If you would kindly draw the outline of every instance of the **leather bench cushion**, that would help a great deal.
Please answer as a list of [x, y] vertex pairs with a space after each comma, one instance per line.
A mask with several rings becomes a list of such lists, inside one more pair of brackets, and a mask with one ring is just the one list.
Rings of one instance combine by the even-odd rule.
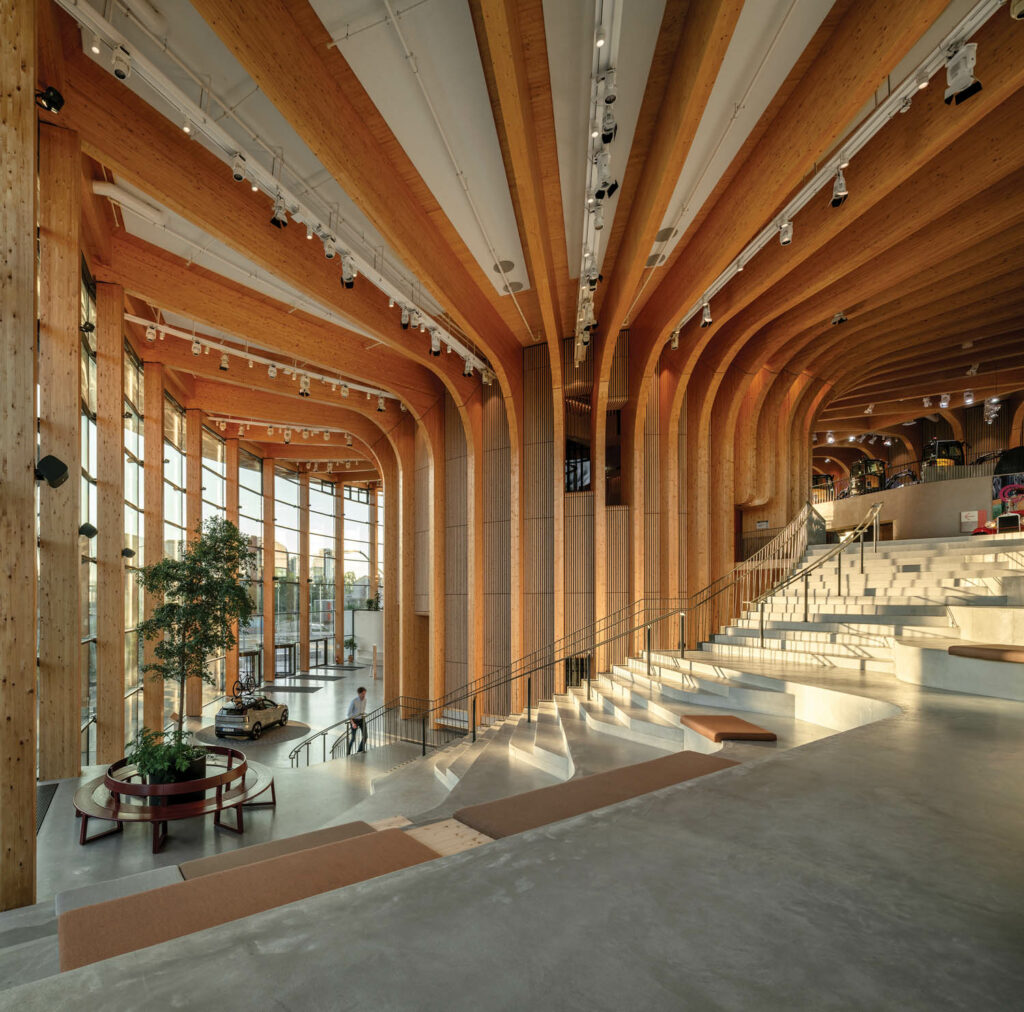
[[777, 734], [736, 716], [722, 715], [688, 714], [681, 717], [682, 724], [694, 730], [713, 741], [738, 740], [777, 741]]
[[345, 824], [251, 846], [242, 847], [186, 862], [179, 866], [185, 880], [281, 856], [285, 854], [308, 849], [375, 832], [374, 828], [361, 820]]
[[68, 911], [57, 919], [61, 971], [72, 969], [149, 946], [437, 858], [438, 854], [401, 830], [393, 829], [361, 836], [206, 875], [142, 893]]
[[492, 802], [466, 807], [454, 813], [454, 819], [492, 838], [507, 836], [568, 818], [735, 765], [733, 761], [689, 751], [682, 751], [653, 760], [577, 779]]
[[1024, 646], [1016, 645], [982, 644], [965, 643], [948, 646], [948, 653], [952, 655], [970, 658], [1008, 662], [1024, 663]]

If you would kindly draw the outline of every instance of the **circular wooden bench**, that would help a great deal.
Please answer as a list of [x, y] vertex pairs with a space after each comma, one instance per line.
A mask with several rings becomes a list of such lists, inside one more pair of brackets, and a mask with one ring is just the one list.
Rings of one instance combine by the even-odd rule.
[[[273, 777], [269, 769], [261, 764], [247, 760], [244, 753], [226, 746], [207, 746], [207, 764], [224, 768], [201, 779], [177, 783], [152, 784], [143, 782], [135, 766], [122, 759], [110, 766], [106, 773], [82, 785], [75, 794], [76, 815], [81, 819], [79, 841], [81, 845], [124, 830], [124, 823], [151, 823], [153, 828], [153, 853], [158, 853], [167, 839], [167, 822], [213, 814], [216, 826], [239, 833], [244, 831], [243, 807], [276, 806], [276, 794]], [[89, 836], [88, 823], [91, 818], [117, 823], [114, 828]], [[235, 826], [222, 822], [222, 813], [232, 809], [235, 814]], [[176, 795], [193, 795], [201, 792], [204, 798], [175, 802]], [[269, 789], [270, 801], [253, 800]]]

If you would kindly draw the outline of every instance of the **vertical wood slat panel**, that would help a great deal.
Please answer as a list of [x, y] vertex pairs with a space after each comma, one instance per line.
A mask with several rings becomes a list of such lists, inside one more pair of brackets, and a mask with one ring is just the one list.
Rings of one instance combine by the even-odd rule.
[[972, 461], [981, 454], [1018, 445], [1019, 441], [1014, 439], [1011, 433], [1013, 414], [1012, 403], [1004, 402], [992, 425], [986, 424], [984, 420], [984, 404], [980, 403], [964, 409], [963, 416], [964, 438], [968, 445], [967, 460]]
[[[0, 818], [0, 910], [29, 905], [35, 902], [36, 858], [36, 553], [34, 465], [36, 458], [35, 394], [36, 276], [36, 115], [32, 97], [36, 83], [36, 4], [6, 0], [0, 7], [5, 31], [0, 59], [0, 143], [3, 186], [0, 195], [0, 240], [3, 246], [3, 269], [0, 273], [0, 423], [0, 486], [3, 490], [3, 507], [0, 511], [0, 601], [0, 663], [3, 675], [0, 679], [0, 779], [3, 791]], [[41, 496], [60, 491], [43, 487]]]
[[97, 347], [97, 534], [96, 538], [97, 574], [97, 672], [96, 677], [97, 763], [110, 763], [123, 756], [124, 734], [125, 647], [124, 628], [124, 561], [121, 552], [124, 545], [123, 326], [124, 293], [120, 286], [100, 283], [97, 287], [96, 343]]
[[678, 445], [679, 488], [678, 511], [679, 534], [678, 539], [679, 552], [677, 562], [679, 569], [678, 584], [681, 596], [685, 598], [691, 592], [687, 578], [686, 538], [688, 501], [687, 493], [688, 485], [686, 465], [687, 461], [687, 412], [686, 399], [684, 394], [678, 425], [679, 440]]
[[[550, 644], [554, 637], [554, 574], [552, 566], [554, 555], [554, 496], [562, 491], [556, 488], [553, 471], [554, 429], [550, 363], [546, 346], [539, 345], [524, 350], [524, 391], [525, 555], [524, 578], [525, 585], [524, 650], [528, 653]], [[550, 675], [538, 687], [534, 698], [549, 698], [554, 690]]]
[[414, 607], [417, 614], [430, 615], [430, 460], [431, 454], [429, 442], [421, 426], [417, 426], [415, 434], [415, 478], [415, 564]]
[[565, 497], [565, 526], [564, 541], [565, 563], [565, 619], [567, 634], [593, 624], [594, 619], [594, 600], [593, 533], [594, 501], [592, 492], [569, 493]]
[[[164, 409], [163, 366], [157, 362], [146, 362], [144, 366], [144, 400], [145, 406], [144, 429], [144, 560], [147, 565], [157, 562], [163, 555], [163, 515], [164, 511], [163, 452]], [[157, 732], [163, 728], [164, 689], [162, 680], [144, 672], [143, 677], [143, 725]], [[146, 640], [143, 647], [143, 666], [155, 662], [155, 640]], [[149, 617], [159, 602], [158, 596], [146, 592], [143, 603], [145, 616]]]
[[[484, 639], [483, 650], [484, 674], [510, 663], [511, 635], [511, 614], [510, 441], [504, 403], [499, 386], [493, 384], [484, 388], [482, 423], [483, 469]], [[504, 693], [502, 698], [486, 701], [491, 712], [508, 711], [508, 702]]]
[[39, 718], [39, 776], [46, 780], [80, 775], [80, 734], [81, 704], [80, 675], [80, 540], [76, 533], [80, 522], [80, 350], [79, 333], [81, 272], [79, 242], [81, 153], [77, 134], [43, 122], [39, 128], [39, 297], [39, 437], [41, 454], [53, 454], [67, 464], [70, 478], [58, 489], [47, 490], [39, 499], [39, 572], [38, 603], [40, 628], [45, 631], [39, 642], [38, 695]]
[[468, 523], [467, 442], [460, 414], [451, 396], [445, 393], [445, 515], [446, 535], [445, 584], [446, 664], [445, 691], [449, 692], [468, 683]]
[[660, 485], [659, 450], [660, 424], [660, 384], [652, 383], [646, 414], [644, 442], [644, 594], [649, 597], [657, 597], [660, 593], [660, 575], [658, 561], [660, 557]]
[[[607, 613], [611, 614], [630, 604], [629, 559], [629, 506], [608, 506], [607, 511]], [[605, 656], [607, 664], [621, 663], [629, 653], [630, 645], [624, 640], [609, 645]]]

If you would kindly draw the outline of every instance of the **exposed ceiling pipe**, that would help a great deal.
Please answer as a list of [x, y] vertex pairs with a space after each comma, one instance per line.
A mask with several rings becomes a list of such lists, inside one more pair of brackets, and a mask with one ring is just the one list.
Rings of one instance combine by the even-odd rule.
[[94, 180], [91, 188], [96, 195], [105, 197], [132, 211], [155, 225], [166, 226], [169, 220], [168, 212], [151, 204], [139, 197], [123, 189], [114, 183], [98, 180]]

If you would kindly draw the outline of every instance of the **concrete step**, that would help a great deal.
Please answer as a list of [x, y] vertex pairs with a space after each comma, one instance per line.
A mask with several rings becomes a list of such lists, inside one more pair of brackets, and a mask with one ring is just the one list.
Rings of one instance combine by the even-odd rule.
[[[826, 622], [855, 621], [864, 617], [877, 618], [881, 616], [899, 617], [918, 616], [946, 616], [946, 607], [945, 603], [931, 602], [924, 604], [857, 604], [838, 598], [834, 604], [822, 602], [810, 606], [808, 615]], [[764, 615], [766, 620], [792, 620], [792, 616], [804, 614], [802, 602], [785, 602], [771, 601], [766, 604]], [[748, 610], [742, 614], [741, 619], [758, 620], [759, 610]]]
[[454, 788], [465, 775], [489, 743], [499, 732], [505, 722], [498, 722], [478, 731], [477, 741], [473, 742], [468, 736], [448, 751], [447, 759], [436, 762], [434, 766], [434, 773], [442, 783], [450, 789]]
[[648, 708], [633, 705], [628, 699], [617, 698], [610, 692], [611, 680], [605, 679], [603, 691], [600, 687], [600, 679], [594, 679], [591, 701], [586, 701], [586, 687], [574, 687], [571, 692], [577, 699], [581, 714], [592, 730], [674, 750], [684, 749], [686, 742], [684, 729], [678, 720], [674, 722], [653, 712]]
[[542, 701], [533, 713], [531, 721], [521, 720], [509, 741], [509, 750], [516, 758], [563, 780], [571, 778], [575, 771], [564, 732], [561, 727], [558, 711], [554, 701]]
[[[883, 631], [831, 631], [818, 629], [817, 624], [810, 624], [806, 629], [786, 629], [773, 626], [767, 626], [764, 634], [766, 638], [796, 643], [817, 644], [847, 644], [891, 648], [895, 635], [888, 635]], [[747, 626], [731, 625], [723, 628], [721, 632], [712, 637], [712, 642], [727, 642], [731, 639], [758, 639], [758, 628], [755, 624]]]
[[[840, 643], [833, 638], [836, 634], [826, 634], [821, 638], [810, 638], [806, 636], [786, 636], [777, 630], [765, 631], [764, 644], [765, 650], [792, 652], [825, 653], [831, 655], [863, 658], [878, 658], [890, 660], [894, 637], [887, 643], [866, 642], [861, 638], [852, 637]], [[709, 642], [717, 652], [722, 646], [742, 647], [760, 647], [760, 637], [756, 630], [744, 630], [742, 635], [737, 633], [715, 634]]]
[[788, 662], [861, 671], [887, 672], [892, 670], [893, 663], [890, 651], [884, 651], [890, 656], [858, 656], [854, 653], [844, 653], [807, 646], [802, 649], [787, 649], [766, 639], [764, 648], [760, 647], [756, 639], [747, 644], [729, 644], [716, 641], [705, 645], [709, 650], [722, 657], [745, 658], [783, 663]]
[[[950, 618], [945, 609], [939, 614], [901, 616], [864, 614], [850, 617], [848, 622], [834, 619], [802, 622], [802, 608], [796, 617], [774, 617], [766, 612], [764, 628], [782, 630], [812, 630], [824, 632], [837, 632], [896, 635], [904, 628], [949, 628]], [[759, 629], [759, 620], [756, 615], [749, 618], [739, 618], [729, 628]]]

